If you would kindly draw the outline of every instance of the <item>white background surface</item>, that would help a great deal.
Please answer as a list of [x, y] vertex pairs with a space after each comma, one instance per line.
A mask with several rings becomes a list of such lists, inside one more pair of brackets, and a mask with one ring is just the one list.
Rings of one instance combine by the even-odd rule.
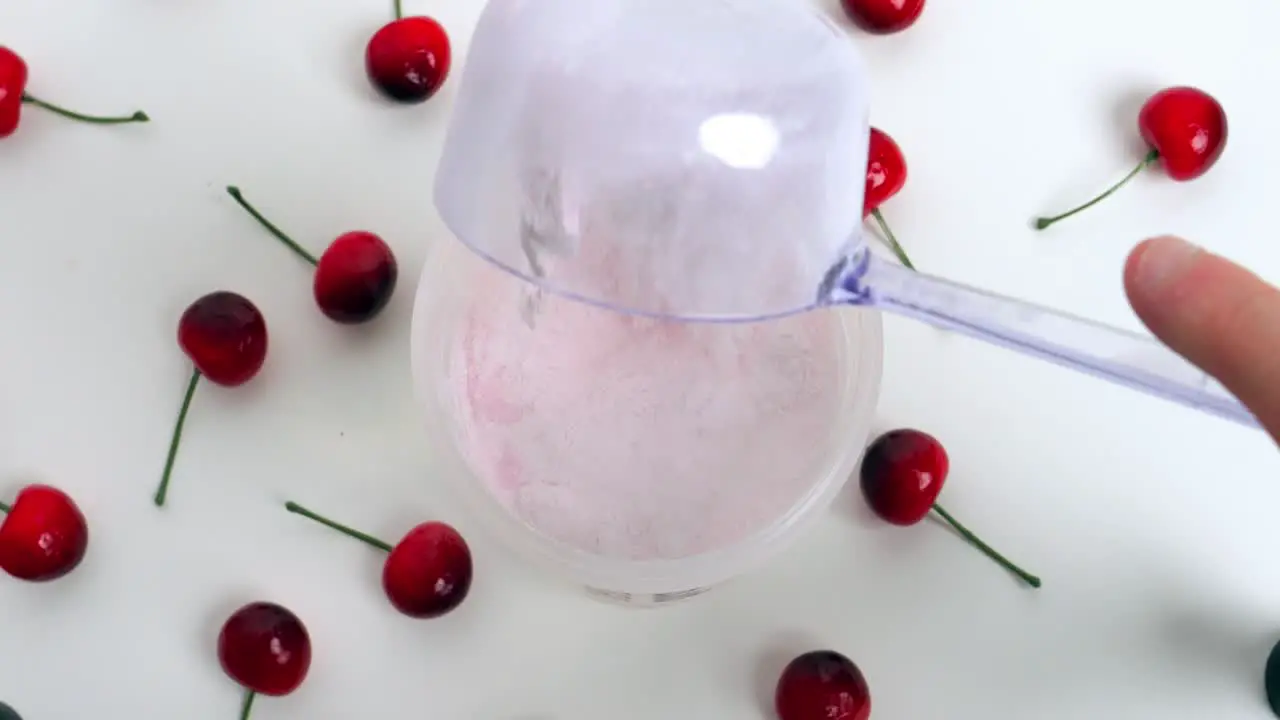
[[[295, 696], [258, 702], [256, 719], [612, 720], [766, 718], [776, 672], [794, 652], [828, 646], [852, 656], [870, 678], [876, 719], [1267, 718], [1260, 676], [1268, 648], [1280, 635], [1280, 457], [1265, 436], [1024, 358], [890, 318], [879, 428], [913, 425], [943, 438], [954, 462], [944, 504], [1046, 583], [1031, 593], [936, 524], [892, 530], [869, 518], [857, 494], [847, 491], [819, 528], [769, 567], [689, 603], [650, 613], [601, 605], [509, 559], [454, 508], [433, 476], [408, 388], [407, 326], [418, 269], [444, 235], [429, 200], [439, 143], [479, 0], [406, 1], [408, 11], [434, 13], [452, 33], [458, 62], [447, 89], [429, 105], [405, 109], [378, 101], [362, 76], [363, 44], [387, 16], [389, 1], [87, 0], [60, 3], [0, 2], [0, 41], [27, 57], [33, 94], [90, 111], [146, 109], [156, 121], [147, 127], [89, 128], [31, 110], [18, 134], [0, 144], [0, 495], [36, 479], [68, 488], [89, 516], [93, 536], [85, 565], [63, 581], [36, 587], [0, 577], [0, 695], [31, 720], [83, 718], [235, 718], [241, 695], [215, 662], [214, 637], [224, 617], [243, 602], [267, 598], [290, 606], [307, 622], [316, 647], [311, 675]], [[1255, 0], [1077, 0], [1069, 3], [931, 0], [919, 25], [905, 34], [877, 39], [849, 31], [867, 53], [874, 77], [874, 121], [902, 143], [913, 175], [885, 212], [921, 269], [1134, 328], [1119, 282], [1122, 256], [1145, 235], [1176, 230], [1280, 280], [1280, 246], [1274, 229], [1277, 97], [1270, 81], [1280, 66], [1280, 4]], [[1229, 113], [1232, 134], [1221, 164], [1201, 181], [1179, 186], [1152, 172], [1104, 205], [1041, 236], [1027, 229], [1030, 217], [1078, 202], [1126, 172], [1141, 155], [1133, 120], [1143, 95], [1166, 84], [1199, 84], [1219, 97]], [[189, 301], [217, 287], [244, 292], [265, 310], [273, 344], [264, 374], [241, 390], [198, 389], [166, 510], [149, 503], [190, 366], [175, 344], [175, 320]], [[456, 614], [428, 623], [394, 614], [379, 590], [379, 554], [283, 512], [288, 497], [392, 540], [420, 519], [444, 518], [468, 534], [478, 569], [471, 599]], [[345, 229], [379, 231], [399, 254], [403, 282], [382, 321], [358, 330], [331, 325], [312, 306], [309, 270], [265, 234], [222, 193], [233, 182], [281, 225], [316, 251]]]

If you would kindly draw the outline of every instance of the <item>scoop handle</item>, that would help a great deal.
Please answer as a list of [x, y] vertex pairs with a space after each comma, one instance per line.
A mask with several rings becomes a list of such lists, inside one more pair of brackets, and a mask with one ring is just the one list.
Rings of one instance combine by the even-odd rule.
[[830, 301], [873, 307], [909, 317], [1105, 379], [1249, 426], [1260, 427], [1256, 418], [1218, 382], [1156, 340], [1135, 333], [913, 271], [877, 257], [862, 247], [843, 264], [831, 285]]

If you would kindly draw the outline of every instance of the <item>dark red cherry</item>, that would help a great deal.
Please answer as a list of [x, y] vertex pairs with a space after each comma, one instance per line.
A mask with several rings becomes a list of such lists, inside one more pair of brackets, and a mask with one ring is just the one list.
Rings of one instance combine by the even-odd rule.
[[379, 315], [389, 302], [397, 284], [398, 264], [389, 246], [375, 234], [361, 231], [343, 234], [334, 241], [318, 259], [284, 233], [247, 202], [238, 188], [231, 186], [227, 188], [228, 194], [269, 232], [297, 255], [314, 267], [314, 297], [323, 315], [341, 324], [357, 324], [369, 321]]
[[294, 692], [305, 679], [310, 666], [312, 649], [308, 631], [296, 615], [282, 606], [267, 602], [255, 602], [240, 608], [225, 622], [218, 637], [217, 652], [221, 666], [227, 675], [247, 690], [240, 718], [247, 720], [255, 695], [282, 696]]
[[441, 522], [427, 522], [414, 527], [394, 547], [384, 541], [317, 514], [293, 502], [288, 502], [285, 509], [388, 553], [383, 570], [383, 589], [395, 609], [410, 617], [424, 619], [439, 617], [457, 608], [468, 596], [473, 574], [472, 557], [468, 546], [462, 537], [453, 527]]
[[1041, 580], [1018, 567], [979, 538], [936, 502], [949, 472], [949, 459], [941, 443], [934, 437], [918, 430], [898, 429], [884, 434], [875, 440], [865, 452], [860, 471], [861, 489], [868, 505], [879, 517], [895, 525], [904, 526], [917, 524], [931, 512], [935, 512], [969, 543], [1032, 587], [1041, 587]]
[[384, 566], [383, 587], [391, 603], [403, 614], [416, 618], [434, 618], [449, 613], [460, 605], [468, 594], [472, 580], [472, 557], [468, 546], [460, 534], [451, 526], [438, 522], [428, 522], [413, 528], [391, 551]]
[[245, 297], [229, 291], [217, 291], [199, 298], [181, 316], [178, 327], [178, 344], [194, 365], [174, 427], [161, 480], [153, 501], [159, 508], [165, 504], [172, 471], [186, 418], [197, 386], [202, 377], [224, 387], [239, 387], [256, 376], [264, 364], [268, 347], [268, 335], [264, 317], [257, 307]]
[[338, 237], [326, 250], [319, 260], [314, 280], [314, 294], [317, 305], [328, 318], [343, 324], [359, 324], [376, 317], [388, 304], [396, 286], [398, 277], [398, 263], [389, 246], [377, 235], [367, 232], [349, 232]]
[[877, 34], [889, 34], [902, 31], [914, 25], [922, 13], [926, 0], [840, 0], [847, 16], [866, 32]]
[[824, 650], [810, 652], [799, 656], [788, 664], [778, 680], [775, 696], [775, 707], [779, 720], [866, 720], [870, 717], [871, 701], [868, 684], [860, 670], [850, 659], [835, 651]]
[[41, 582], [61, 578], [76, 568], [85, 556], [89, 537], [86, 519], [72, 499], [63, 491], [44, 485], [31, 485], [20, 490], [12, 506], [0, 503], [0, 508], [6, 515], [0, 526], [0, 568], [15, 577], [26, 581]]
[[250, 300], [234, 292], [218, 291], [203, 296], [190, 305], [180, 318], [178, 328], [178, 343], [202, 377], [224, 387], [235, 387], [246, 383], [258, 374], [264, 364], [268, 347], [268, 336], [264, 316]]

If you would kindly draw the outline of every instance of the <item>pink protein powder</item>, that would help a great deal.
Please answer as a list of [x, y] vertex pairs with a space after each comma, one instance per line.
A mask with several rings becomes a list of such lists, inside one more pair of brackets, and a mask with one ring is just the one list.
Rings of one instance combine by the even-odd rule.
[[835, 312], [816, 312], [755, 324], [680, 323], [628, 316], [550, 295], [539, 298], [535, 310], [529, 311], [526, 285], [505, 275], [474, 291], [448, 342], [448, 371], [439, 391], [453, 415], [458, 444], [471, 471], [499, 503], [538, 533], [598, 555], [636, 560], [681, 558], [730, 545], [781, 518], [825, 475], [835, 449], [830, 436], [840, 409], [846, 347], [840, 319]]

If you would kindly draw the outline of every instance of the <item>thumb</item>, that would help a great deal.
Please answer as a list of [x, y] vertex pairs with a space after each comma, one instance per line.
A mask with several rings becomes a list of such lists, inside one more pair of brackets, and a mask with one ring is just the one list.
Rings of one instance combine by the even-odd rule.
[[1280, 291], [1246, 269], [1175, 237], [1167, 236], [1144, 241], [1131, 252], [1124, 270], [1125, 289], [1136, 314], [1162, 342], [1214, 377], [1246, 405], [1274, 437], [1280, 442]]

